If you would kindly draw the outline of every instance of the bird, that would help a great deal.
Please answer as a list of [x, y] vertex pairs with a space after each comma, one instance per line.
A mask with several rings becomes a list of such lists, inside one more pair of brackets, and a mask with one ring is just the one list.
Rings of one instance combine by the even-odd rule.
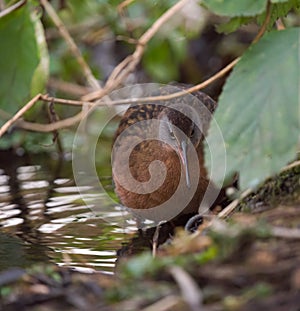
[[[173, 219], [183, 214], [198, 212], [201, 202], [210, 183], [204, 161], [203, 142], [208, 130], [210, 121], [217, 106], [216, 102], [204, 92], [196, 91], [191, 94], [187, 93], [182, 96], [169, 99], [147, 102], [133, 102], [122, 117], [116, 131], [113, 143], [112, 170], [115, 192], [123, 205], [130, 209], [136, 217], [153, 218], [158, 222], [164, 218]], [[190, 85], [162, 86], [142, 95], [151, 96], [166, 95], [188, 89]]]

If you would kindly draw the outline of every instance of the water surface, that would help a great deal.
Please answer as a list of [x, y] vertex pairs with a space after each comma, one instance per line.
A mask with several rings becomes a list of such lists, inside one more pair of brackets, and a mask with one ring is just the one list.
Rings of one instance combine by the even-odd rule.
[[[124, 243], [132, 238], [133, 233], [129, 233], [127, 229], [113, 226], [94, 214], [83, 202], [73, 179], [71, 161], [55, 159], [49, 155], [28, 155], [18, 156], [10, 152], [0, 152], [0, 271], [12, 267], [26, 267], [38, 262], [53, 262], [60, 265], [68, 265], [85, 271], [98, 270], [110, 273], [114, 271], [117, 250], [121, 248]], [[108, 175], [107, 186], [111, 188], [111, 181]]]

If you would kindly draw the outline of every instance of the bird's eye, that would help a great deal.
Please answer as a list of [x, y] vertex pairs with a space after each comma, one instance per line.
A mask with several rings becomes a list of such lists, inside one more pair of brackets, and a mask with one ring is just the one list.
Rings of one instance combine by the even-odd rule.
[[173, 141], [175, 139], [175, 135], [173, 131], [170, 131], [170, 137]]
[[194, 135], [195, 133], [195, 132], [194, 128], [193, 128], [190, 134], [191, 139]]

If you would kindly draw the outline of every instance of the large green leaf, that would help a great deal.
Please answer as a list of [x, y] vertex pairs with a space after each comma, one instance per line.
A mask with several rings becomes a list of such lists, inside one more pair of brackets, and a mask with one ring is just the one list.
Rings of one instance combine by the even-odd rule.
[[[256, 21], [260, 26], [264, 23], [266, 19], [266, 11], [262, 12], [264, 13], [254, 16], [242, 16], [238, 15], [233, 17], [226, 22], [217, 26], [217, 30], [220, 32], [228, 33], [232, 32], [236, 30], [243, 25], [247, 24], [251, 22]], [[270, 18], [267, 29], [270, 30], [273, 28], [275, 21], [279, 18], [285, 17], [292, 9], [299, 9], [300, 5], [300, 0], [272, 0], [273, 4], [271, 6]]]
[[[277, 172], [296, 156], [300, 130], [300, 100], [299, 96], [300, 82], [300, 28], [292, 28], [281, 31], [276, 31], [268, 33], [256, 44], [250, 47], [236, 66], [227, 81], [220, 97], [219, 104], [215, 117], [224, 137], [225, 145], [217, 141], [218, 133], [217, 125], [213, 123], [208, 136], [208, 142], [212, 155], [213, 162], [216, 166], [223, 161], [224, 147], [226, 147], [227, 157], [227, 176], [235, 172], [240, 172], [240, 183], [242, 189], [255, 186], [265, 178]], [[206, 158], [209, 168], [213, 164], [207, 151]], [[215, 181], [222, 183], [222, 175], [215, 174]]]
[[254, 16], [262, 13], [266, 8], [267, 0], [254, 0], [256, 1], [250, 0], [203, 0], [204, 5], [209, 9], [215, 13], [220, 15], [233, 17], [238, 16]]
[[26, 5], [0, 19], [0, 36], [1, 40], [0, 49], [0, 107], [7, 112], [12, 113], [16, 112], [20, 106], [26, 102], [30, 96], [32, 77], [39, 62], [39, 54], [36, 41], [34, 23], [30, 16], [30, 10], [28, 5]]

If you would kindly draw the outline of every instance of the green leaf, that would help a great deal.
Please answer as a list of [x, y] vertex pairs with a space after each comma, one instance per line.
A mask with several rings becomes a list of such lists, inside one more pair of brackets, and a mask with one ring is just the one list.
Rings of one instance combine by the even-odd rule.
[[219, 15], [234, 17], [239, 16], [254, 16], [262, 13], [266, 10], [267, 0], [254, 0], [256, 1], [250, 0], [203, 0], [204, 5], [210, 10]]
[[174, 36], [170, 34], [169, 38], [154, 38], [149, 45], [143, 58], [143, 65], [147, 71], [152, 77], [156, 81], [163, 83], [167, 83], [170, 81], [178, 79], [179, 72], [178, 71], [179, 63], [184, 57], [186, 53], [186, 41], [184, 37]]
[[227, 34], [232, 32], [236, 30], [241, 26], [250, 23], [253, 19], [253, 17], [232, 17], [228, 22], [218, 25], [217, 25], [216, 29], [218, 32], [222, 32]]
[[[227, 157], [227, 177], [234, 172], [240, 172], [240, 181], [241, 189], [255, 186], [265, 178], [277, 172], [286, 164], [295, 158], [297, 150], [297, 144], [299, 140], [300, 120], [299, 112], [300, 108], [299, 88], [300, 82], [300, 28], [293, 28], [281, 31], [276, 31], [268, 33], [256, 44], [250, 47], [233, 70], [224, 87], [215, 116], [224, 138], [225, 145], [217, 141], [218, 133], [218, 126], [213, 122], [207, 139], [209, 146], [212, 151], [213, 161], [211, 161], [206, 147], [206, 162], [211, 169], [213, 162], [216, 166], [223, 161], [224, 147], [226, 147]], [[217, 172], [215, 178], [215, 182], [222, 183], [222, 175]]]
[[[279, 18], [285, 17], [292, 9], [300, 9], [300, 0], [272, 0], [273, 4], [271, 7], [271, 15], [267, 30], [271, 30], [273, 28], [275, 21]], [[222, 32], [227, 34], [236, 30], [243, 25], [249, 24], [250, 22], [255, 21], [260, 25], [262, 25], [266, 18], [266, 10], [263, 13], [256, 16], [249, 17], [241, 16], [237, 16], [233, 17], [226, 22], [222, 24], [216, 26], [218, 32]]]
[[25, 5], [0, 19], [0, 36], [1, 40], [0, 51], [0, 95], [1, 109], [11, 113], [16, 112], [20, 106], [24, 104], [29, 99], [32, 77], [39, 62], [39, 56], [35, 34], [34, 22], [31, 20], [29, 6]]
[[[289, 12], [293, 9], [298, 9], [300, 6], [300, 0], [287, 0], [285, 1], [273, 1], [273, 5], [271, 7], [271, 15], [268, 27], [268, 30], [271, 30], [273, 26], [277, 19], [284, 17], [286, 17]], [[266, 12], [256, 17], [256, 19], [258, 24], [262, 25], [264, 22], [266, 18]]]

